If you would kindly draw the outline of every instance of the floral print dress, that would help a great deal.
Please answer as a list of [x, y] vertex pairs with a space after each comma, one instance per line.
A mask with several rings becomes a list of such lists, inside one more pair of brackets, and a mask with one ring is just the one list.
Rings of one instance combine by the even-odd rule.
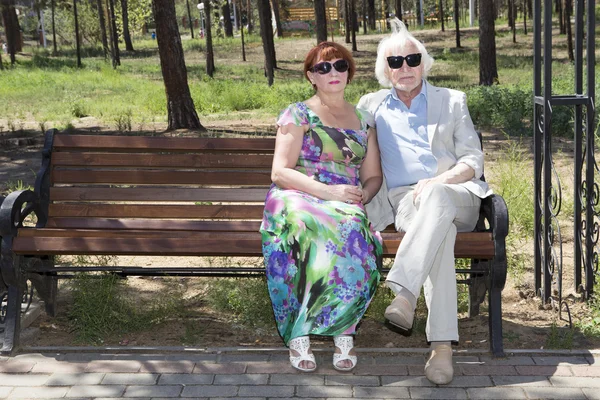
[[[264, 258], [268, 287], [278, 330], [286, 345], [291, 339], [310, 334], [331, 336], [354, 333], [374, 294], [379, 281], [382, 258], [382, 241], [380, 235], [370, 227], [363, 205], [323, 200], [298, 190], [285, 190], [273, 185], [267, 195], [261, 228]], [[366, 153], [369, 113], [356, 109], [361, 125], [359, 130], [340, 129], [324, 126], [316, 114], [303, 103], [295, 103], [282, 112], [277, 122], [279, 126], [290, 124], [309, 127], [304, 137], [301, 151], [295, 169], [323, 183], [359, 185], [359, 170]]]

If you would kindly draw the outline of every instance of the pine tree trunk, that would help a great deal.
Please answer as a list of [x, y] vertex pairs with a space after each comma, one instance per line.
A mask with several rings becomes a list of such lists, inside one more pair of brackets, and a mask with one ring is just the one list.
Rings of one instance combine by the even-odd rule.
[[188, 18], [189, 22], [191, 38], [194, 39], [194, 26], [192, 17], [191, 12], [191, 8], [189, 2], [189, 0], [186, 0], [186, 5]]
[[261, 35], [265, 57], [265, 74], [268, 80], [269, 86], [273, 85], [274, 79], [274, 70], [276, 67], [276, 59], [273, 38], [271, 11], [269, 0], [258, 0], [257, 2]]
[[[129, 29], [128, 12], [127, 0], [121, 0], [122, 15], [123, 33], [123, 37], [127, 51], [134, 51], [132, 43]], [[191, 24], [191, 19], [190, 22]]]
[[16, 14], [14, 6], [14, 2], [2, 3], [2, 12], [3, 22], [7, 43], [7, 50], [10, 56], [11, 64], [15, 64], [16, 60], [16, 54], [19, 50], [18, 51], [19, 46], [18, 43], [20, 39], [20, 32], [18, 27], [15, 23], [16, 18]]
[[81, 67], [81, 59], [80, 42], [79, 25], [77, 7], [77, 0], [73, 0], [73, 11], [74, 15], [75, 31], [76, 50], [77, 60], [77, 68]]
[[214, 59], [214, 53], [212, 39], [212, 32], [211, 11], [211, 7], [210, 0], [203, 0], [204, 8], [206, 23], [205, 31], [206, 47], [206, 72], [208, 76], [213, 77], [215, 68]]
[[351, 24], [350, 26], [351, 28], [351, 32], [352, 50], [354, 51], [358, 51], [357, 47], [356, 38], [356, 24], [355, 1], [357, 0], [349, 0], [350, 8], [350, 13], [349, 11]]
[[461, 48], [460, 36], [459, 17], [459, 0], [454, 0], [454, 13], [456, 37], [456, 46], [457, 48]]
[[116, 24], [115, 11], [114, 0], [107, 0], [107, 6], [109, 21], [110, 32], [111, 54], [113, 68], [117, 68], [120, 64], [120, 54], [118, 44], [118, 37]]
[[314, 0], [315, 22], [316, 27], [316, 31], [317, 43], [320, 43], [327, 40], [327, 30], [326, 7], [325, 0]]
[[444, 13], [443, 0], [439, 0], [439, 18], [441, 22], [441, 31], [444, 32], [445, 32], [444, 15]]
[[368, 32], [367, 31], [367, 0], [362, 0], [362, 9], [363, 33], [365, 36]]
[[[52, 22], [53, 45], [53, 55], [57, 56], [57, 48], [56, 35], [55, 14], [55, 0], [51, 1]], [[98, 0], [98, 3], [101, 4], [101, 0]], [[104, 36], [106, 33], [104, 29], [104, 31]], [[105, 36], [103, 39], [106, 40]]]
[[[108, 56], [109, 48], [106, 28], [106, 24], [104, 10], [102, 3], [102, 0], [97, 0], [97, 6], [99, 22], [101, 30], [102, 43], [105, 57], [105, 60]], [[54, 26], [53, 29], [54, 31]]]
[[565, 7], [564, 11], [565, 17], [565, 25], [567, 36], [567, 43], [568, 57], [571, 62], [575, 61], [574, 60], [573, 38], [572, 33], [571, 18], [573, 7], [572, 0], [565, 0]]
[[375, 5], [375, 0], [367, 0], [368, 2], [368, 14], [369, 28], [372, 32], [376, 30], [376, 26]]
[[253, 32], [252, 13], [252, 5], [251, 0], [247, 0], [247, 18], [248, 26], [247, 30], [248, 34], [252, 34]]
[[565, 26], [564, 21], [563, 9], [562, 4], [562, 0], [555, 0], [555, 10], [558, 18], [559, 24], [559, 30], [560, 34], [566, 34]]
[[224, 30], [226, 38], [227, 37], [233, 37], [233, 27], [232, 25], [230, 15], [231, 17], [231, 11], [229, 3], [227, 0], [225, 0], [223, 5], [221, 9], [221, 12], [223, 16]]
[[281, 22], [280, 11], [279, 0], [271, 0], [271, 3], [273, 11], [273, 15], [275, 19], [276, 33], [278, 38], [283, 38], [283, 30]]
[[345, 43], [349, 44], [351, 41], [350, 34], [350, 30], [352, 29], [351, 25], [350, 10], [350, 6], [349, 2], [352, 0], [343, 0], [344, 4], [344, 12], [345, 34]]
[[494, 17], [493, 0], [480, 0], [479, 19], [479, 54], [480, 78], [479, 85], [490, 86], [498, 82], [498, 76], [496, 58], [495, 32]]
[[402, 21], [402, 0], [395, 0], [395, 14], [398, 19]]
[[168, 119], [168, 130], [185, 128], [205, 130], [199, 121], [189, 89], [183, 50], [176, 17], [174, 2], [170, 0], [153, 0], [153, 7], [156, 24], [156, 36], [158, 45], [161, 67], [166, 92]]

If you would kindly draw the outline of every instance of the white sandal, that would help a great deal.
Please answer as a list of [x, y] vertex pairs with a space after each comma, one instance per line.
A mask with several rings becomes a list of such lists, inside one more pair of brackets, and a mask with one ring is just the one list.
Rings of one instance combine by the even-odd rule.
[[[337, 336], [334, 336], [334, 341], [335, 347], [340, 349], [341, 353], [333, 353], [333, 365], [336, 370], [345, 372], [350, 371], [354, 369], [357, 363], [357, 355], [350, 355], [349, 352], [354, 348], [353, 341], [353, 337], [346, 335], [341, 335]], [[351, 367], [344, 368], [338, 366], [338, 362], [348, 360], [352, 363]]]
[[[288, 346], [290, 350], [293, 350], [300, 354], [297, 356], [289, 355], [291, 365], [296, 369], [303, 372], [311, 372], [316, 370], [316, 362], [314, 354], [308, 352], [310, 349], [310, 341], [308, 336], [302, 336], [290, 340]], [[302, 361], [308, 361], [313, 363], [315, 367], [309, 368], [303, 368], [299, 366]]]

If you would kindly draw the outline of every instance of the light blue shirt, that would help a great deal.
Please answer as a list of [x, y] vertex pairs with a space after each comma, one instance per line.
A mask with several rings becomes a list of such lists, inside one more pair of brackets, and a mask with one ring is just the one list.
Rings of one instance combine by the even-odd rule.
[[387, 183], [388, 189], [415, 184], [420, 180], [434, 177], [437, 171], [437, 162], [431, 150], [427, 130], [427, 83], [423, 80], [422, 90], [411, 102], [410, 109], [398, 98], [395, 88], [391, 89], [389, 94], [380, 105], [374, 114], [381, 157], [383, 171]]

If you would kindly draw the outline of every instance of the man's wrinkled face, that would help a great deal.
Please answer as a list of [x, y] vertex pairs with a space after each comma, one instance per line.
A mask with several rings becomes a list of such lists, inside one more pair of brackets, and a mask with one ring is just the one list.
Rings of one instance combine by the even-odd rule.
[[[394, 88], [401, 92], [410, 93], [421, 85], [424, 70], [422, 61], [418, 66], [410, 67], [405, 59], [401, 67], [393, 70], [389, 65], [386, 65], [386, 74], [392, 83]], [[413, 42], [407, 41], [403, 47], [388, 51], [386, 58], [390, 56], [401, 56], [405, 57], [414, 54], [418, 54], [419, 50]]]

